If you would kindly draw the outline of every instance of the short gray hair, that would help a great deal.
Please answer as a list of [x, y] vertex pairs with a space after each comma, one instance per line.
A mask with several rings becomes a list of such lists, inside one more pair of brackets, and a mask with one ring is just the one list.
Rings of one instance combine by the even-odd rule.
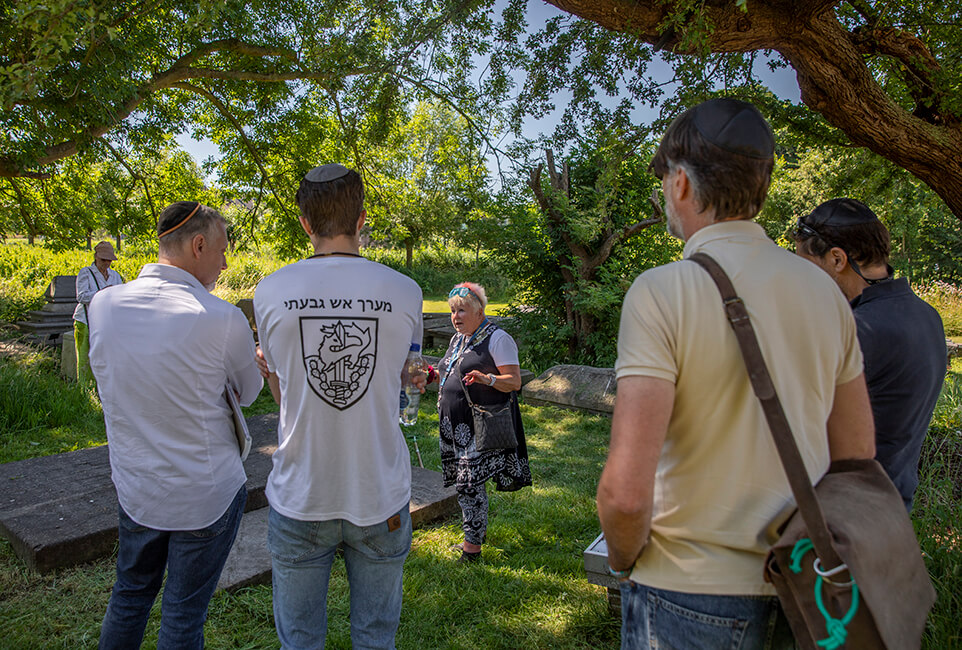
[[164, 209], [158, 219], [158, 234], [160, 250], [170, 252], [177, 250], [186, 242], [191, 240], [195, 235], [200, 234], [208, 235], [216, 222], [227, 222], [217, 210], [194, 201], [179, 201], [171, 204]]

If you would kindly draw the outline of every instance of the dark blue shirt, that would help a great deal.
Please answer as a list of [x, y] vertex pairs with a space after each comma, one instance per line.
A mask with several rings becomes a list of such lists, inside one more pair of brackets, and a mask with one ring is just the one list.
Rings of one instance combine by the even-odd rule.
[[937, 311], [913, 293], [906, 279], [900, 278], [870, 286], [851, 302], [857, 326], [858, 337], [865, 361], [865, 373], [876, 430], [876, 458], [889, 475], [910, 511], [918, 480], [918, 462], [922, 444], [945, 377], [947, 358], [943, 325]]

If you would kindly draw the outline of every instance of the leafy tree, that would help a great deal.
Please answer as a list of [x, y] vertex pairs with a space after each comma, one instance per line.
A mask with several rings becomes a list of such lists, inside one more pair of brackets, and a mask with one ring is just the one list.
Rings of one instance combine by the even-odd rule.
[[[775, 66], [791, 66], [796, 73], [806, 111], [785, 102], [767, 102], [763, 107], [776, 121], [869, 149], [924, 181], [962, 220], [962, 157], [962, 94], [958, 93], [962, 67], [962, 27], [959, 2], [924, 2], [809, 0], [790, 2], [775, 0], [708, 2], [693, 0], [549, 0], [553, 5], [587, 20], [577, 22], [567, 17], [550, 19], [543, 29], [520, 44], [525, 25], [516, 21], [510, 52], [528, 70], [516, 117], [546, 111], [546, 99], [565, 89], [573, 98], [560, 125], [563, 134], [579, 121], [602, 115], [628, 122], [634, 104], [661, 105], [666, 116], [720, 88], [752, 99], [760, 92], [753, 67], [759, 54], [773, 53]], [[653, 51], [662, 50], [661, 59], [672, 66], [675, 77], [670, 85], [651, 73], [661, 62]], [[606, 110], [596, 95], [600, 93], [622, 97], [616, 108]], [[514, 0], [512, 8], [524, 7], [524, 0]]]
[[781, 158], [776, 167], [768, 200], [758, 220], [763, 224], [771, 237], [789, 246], [796, 218], [805, 215], [824, 200], [846, 196], [862, 201], [877, 213], [890, 232], [892, 244], [891, 262], [898, 272], [913, 281], [937, 280], [962, 281], [962, 264], [958, 253], [962, 248], [962, 225], [951, 215], [942, 201], [921, 182], [893, 164], [863, 149], [810, 146], [793, 153], [791, 158]]
[[659, 228], [647, 229], [660, 221], [660, 205], [651, 206], [657, 181], [646, 171], [651, 152], [649, 144], [639, 149], [612, 133], [601, 133], [594, 140], [583, 142], [558, 172], [551, 150], [546, 151], [548, 179], [543, 178], [544, 163], [531, 170], [527, 183], [536, 202], [514, 205], [511, 224], [497, 252], [507, 273], [514, 276], [525, 308], [517, 310], [527, 353], [536, 357], [557, 358], [559, 343], [567, 361], [609, 365], [614, 361], [620, 304], [630, 283], [641, 270], [669, 261], [681, 249]]

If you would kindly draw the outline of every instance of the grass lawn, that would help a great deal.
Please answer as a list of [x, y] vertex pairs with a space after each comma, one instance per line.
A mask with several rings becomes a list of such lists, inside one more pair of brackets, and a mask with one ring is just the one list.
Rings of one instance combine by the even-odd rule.
[[[398, 648], [617, 648], [620, 623], [608, 614], [604, 590], [586, 583], [581, 553], [599, 532], [593, 497], [606, 452], [610, 422], [607, 418], [551, 408], [522, 405], [535, 486], [513, 493], [490, 492], [491, 520], [481, 564], [457, 565], [448, 547], [462, 539], [458, 516], [414, 532], [413, 548], [405, 566], [403, 611], [397, 642]], [[962, 647], [962, 479], [962, 360], [956, 360], [937, 410], [923, 456], [921, 481], [913, 518], [939, 599], [929, 621], [923, 647], [932, 650]], [[40, 577], [27, 570], [6, 541], [0, 541], [0, 647], [14, 649], [94, 647], [113, 580], [113, 557]], [[0, 446], [8, 461], [102, 443], [102, 421], [96, 401], [82, 391], [63, 401], [78, 389], [57, 379], [55, 364], [46, 354], [28, 353], [0, 355], [0, 397], [13, 396], [1, 405], [3, 418], [10, 404], [18, 404], [17, 414], [40, 413], [32, 419], [0, 419]], [[216, 594], [211, 604], [206, 634], [208, 648], [276, 648], [269, 585]], [[328, 648], [349, 648], [348, 595], [343, 562], [336, 562], [330, 588]], [[415, 464], [415, 435], [426, 468], [440, 469], [436, 414], [430, 392], [421, 406], [419, 421], [407, 437]], [[156, 647], [160, 607], [156, 605], [148, 627], [145, 648]], [[276, 409], [265, 390], [248, 411], [249, 415]], [[70, 426], [65, 409], [77, 424]]]
[[[450, 308], [446, 297], [430, 297], [423, 300], [423, 313], [450, 313]], [[490, 302], [487, 306], [485, 313], [489, 315], [497, 315], [503, 310], [507, 308], [507, 303]]]

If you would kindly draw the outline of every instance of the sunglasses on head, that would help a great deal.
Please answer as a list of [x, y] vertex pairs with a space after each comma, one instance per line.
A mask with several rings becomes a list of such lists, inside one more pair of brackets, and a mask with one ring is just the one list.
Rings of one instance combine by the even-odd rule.
[[452, 289], [449, 293], [448, 298], [450, 299], [456, 297], [465, 297], [469, 295], [475, 296], [474, 292], [465, 286], [460, 286]]
[[824, 240], [828, 243], [830, 243], [823, 235], [814, 228], [803, 221], [804, 217], [799, 217], [796, 222], [796, 235], [803, 235], [803, 238], [817, 237]]

